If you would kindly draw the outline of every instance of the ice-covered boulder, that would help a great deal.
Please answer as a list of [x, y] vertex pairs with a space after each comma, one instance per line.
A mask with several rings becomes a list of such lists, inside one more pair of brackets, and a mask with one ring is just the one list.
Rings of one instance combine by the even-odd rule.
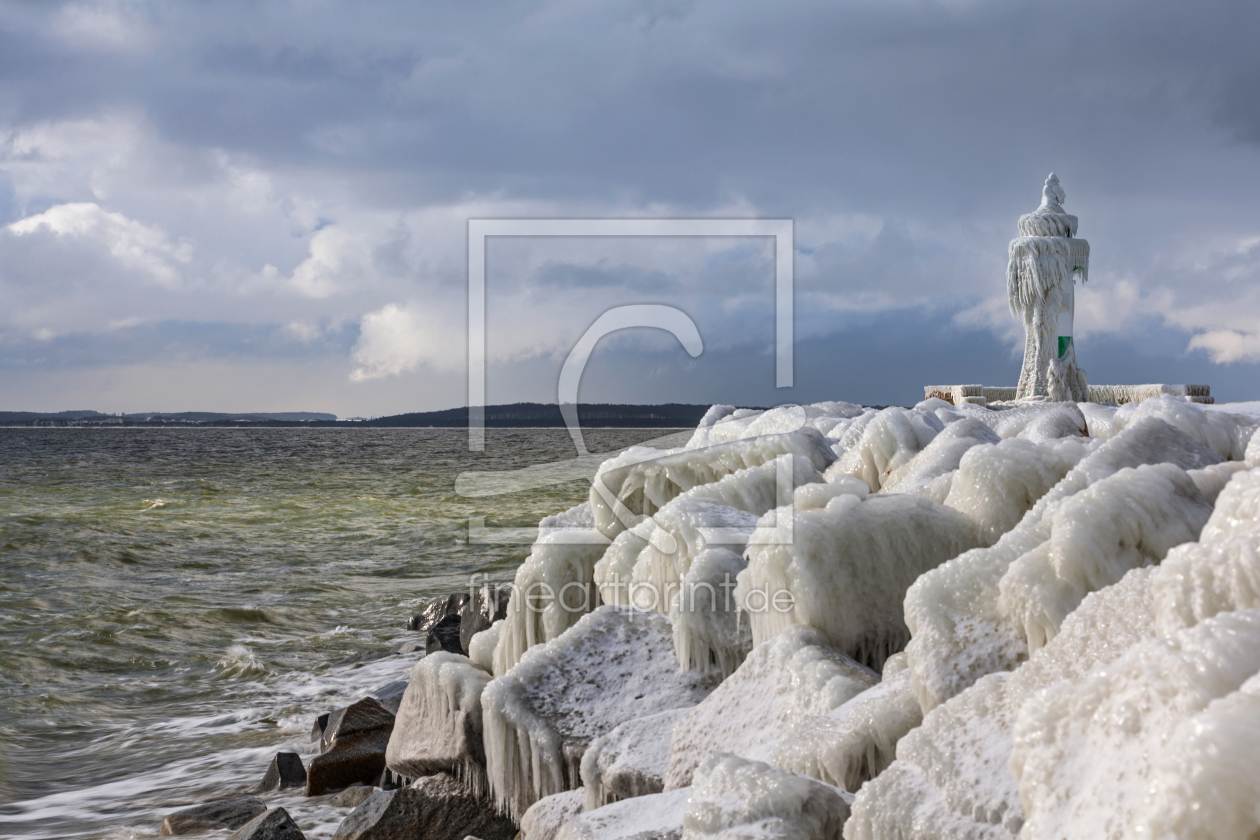
[[1090, 445], [1081, 439], [1071, 438], [1042, 445], [1011, 437], [993, 446], [979, 446], [969, 449], [962, 458], [942, 503], [969, 516], [978, 527], [980, 545], [991, 546], [1004, 534], [1014, 528], [1027, 511], [1071, 470], [1090, 451]]
[[1208, 411], [1182, 397], [1163, 395], [1123, 405], [1114, 414], [1112, 421], [1117, 433], [1144, 418], [1155, 417], [1178, 429], [1227, 460], [1244, 461], [1250, 438], [1260, 424], [1260, 418], [1219, 411]]
[[679, 840], [682, 834], [684, 815], [691, 792], [690, 788], [678, 790], [612, 803], [593, 811], [587, 811], [568, 821], [556, 836], [556, 840]]
[[921, 576], [905, 594], [905, 619], [913, 637], [906, 648], [916, 694], [926, 712], [968, 687], [985, 674], [1012, 669], [1028, 655], [1027, 645], [1021, 634], [1001, 615], [999, 582], [1014, 562], [1050, 539], [1052, 515], [1066, 499], [1089, 486], [1128, 467], [1167, 462], [1186, 470], [1200, 469], [1222, 461], [1217, 454], [1157, 418], [1143, 418], [1095, 448], [1032, 507], [1015, 528], [1003, 535], [993, 547], [970, 550]]
[[985, 416], [985, 420], [1002, 439], [1017, 438], [1025, 439], [1035, 443], [1043, 443], [1067, 437], [1078, 437], [1087, 435], [1088, 422], [1076, 403], [1058, 402], [1048, 402], [995, 411]]
[[594, 567], [608, 546], [608, 541], [595, 527], [588, 503], [556, 516], [546, 518], [540, 523], [539, 534], [528, 557], [515, 574], [506, 616], [500, 629], [493, 656], [493, 673], [497, 676], [504, 674], [533, 646], [555, 639], [601, 602], [594, 581]]
[[714, 483], [723, 477], [740, 470], [761, 465], [787, 454], [803, 459], [820, 473], [836, 459], [826, 439], [817, 429], [806, 427], [796, 431], [713, 444], [705, 447], [659, 450], [641, 446], [633, 447], [601, 464], [592, 484], [590, 499], [595, 527], [609, 539], [637, 524], [643, 516], [651, 516], [673, 499], [691, 488]]
[[825, 642], [820, 633], [804, 626], [792, 626], [766, 644], [756, 647], [739, 668], [708, 697], [684, 716], [674, 727], [665, 784], [667, 791], [687, 787], [696, 768], [709, 753], [719, 750], [750, 758], [769, 759], [775, 745], [792, 726], [814, 716], [827, 713], [876, 683], [877, 676]]
[[[1208, 725], [1230, 719], [1230, 710], [1211, 706], [1212, 701], [1232, 695], [1260, 671], [1260, 611], [1248, 610], [1216, 615], [1189, 629], [1136, 644], [1115, 662], [1078, 680], [1064, 680], [1029, 699], [1020, 709], [1014, 730], [1014, 747], [1010, 766], [1018, 782], [1025, 818], [1021, 838], [1115, 838], [1143, 836], [1134, 830], [1159, 812], [1211, 825], [1209, 832], [1171, 835], [1221, 837], [1214, 823], [1215, 814], [1199, 816], [1187, 813], [1205, 804], [1200, 799], [1182, 803], [1151, 800], [1161, 793], [1196, 792], [1196, 785], [1169, 784], [1168, 777], [1194, 776], [1195, 766], [1179, 763], [1194, 752], [1182, 748]], [[1228, 739], [1217, 736], [1223, 753], [1211, 756], [1206, 770], [1227, 785], [1210, 793], [1236, 830], [1245, 821], [1240, 838], [1249, 838], [1260, 824], [1253, 799], [1240, 799], [1255, 790], [1254, 776], [1260, 768], [1260, 756], [1246, 750], [1257, 741], [1254, 718]], [[1163, 774], [1162, 785], [1152, 785]]]
[[864, 783], [877, 776], [894, 761], [898, 741], [923, 721], [923, 715], [903, 662], [904, 654], [899, 654], [889, 660], [880, 683], [862, 692], [829, 713], [808, 719], [792, 728], [774, 749], [772, 764], [814, 778], [850, 792], [856, 792]]
[[689, 800], [684, 814], [682, 838], [688, 840], [840, 840], [843, 827], [849, 816], [849, 801], [838, 789], [813, 779], [761, 762], [716, 752], [707, 757], [696, 770]]
[[669, 614], [673, 632], [675, 654], [683, 670], [697, 669], [705, 673], [713, 671], [723, 679], [735, 671], [752, 648], [752, 633], [747, 621], [743, 620], [733, 593], [740, 573], [746, 568], [747, 562], [744, 557], [727, 548], [706, 548], [695, 558], [683, 579], [681, 589], [671, 600]]
[[866, 411], [863, 407], [846, 402], [834, 401], [803, 405], [786, 405], [764, 411], [754, 410], [735, 410], [729, 406], [714, 406], [701, 421], [688, 446], [690, 448], [758, 436], [795, 431], [808, 426], [827, 434], [840, 423], [858, 416]]
[[474, 791], [485, 793], [485, 758], [483, 745], [481, 695], [491, 678], [490, 674], [463, 656], [447, 653], [435, 653], [425, 657], [412, 668], [409, 684], [398, 711], [386, 751], [386, 764], [391, 771], [401, 776], [414, 779], [442, 772], [450, 773]]
[[881, 840], [890, 836], [912, 840], [1009, 840], [1019, 834], [1024, 818], [1016, 781], [1009, 768], [1014, 721], [1022, 705], [1037, 692], [1065, 680], [1083, 677], [1096, 668], [1105, 668], [1132, 646], [1155, 635], [1150, 580], [1157, 570], [1149, 567], [1132, 571], [1118, 583], [1089, 595], [1065, 621], [1058, 636], [1014, 671], [989, 674], [924, 716], [922, 725], [908, 732], [897, 744], [895, 761], [858, 791], [846, 835], [849, 840]]
[[862, 425], [860, 438], [850, 444], [846, 443], [859, 430], [856, 422], [840, 441], [845, 452], [830, 469], [827, 478], [833, 473], [847, 474], [863, 480], [872, 491], [879, 491], [888, 477], [922, 451], [946, 425], [933, 412], [909, 410], [897, 407], [890, 407], [880, 411]]
[[922, 574], [977, 544], [976, 529], [969, 518], [950, 508], [919, 498], [904, 495], [872, 496], [864, 500], [849, 494], [832, 499], [823, 509], [794, 511], [790, 542], [769, 531], [753, 535], [748, 548], [748, 567], [739, 575], [735, 598], [747, 615], [756, 646], [797, 623], [815, 628], [829, 644], [877, 670], [888, 656], [904, 647], [910, 636], [901, 614], [906, 589]]
[[1144, 837], [1161, 838], [1211, 837], [1220, 840], [1249, 840], [1260, 834], [1260, 817], [1255, 804], [1260, 801], [1260, 682], [1260, 676], [1253, 676], [1238, 691], [1211, 702], [1205, 710], [1178, 725], [1152, 769], [1150, 789], [1133, 816], [1134, 833]]
[[1113, 424], [1113, 419], [1118, 409], [1116, 405], [1108, 405], [1096, 403], [1078, 403], [1077, 407], [1085, 419], [1089, 437], [1107, 439], [1113, 436], [1116, 430]]
[[935, 479], [958, 468], [963, 455], [974, 446], [986, 443], [998, 443], [1000, 439], [989, 426], [974, 418], [963, 418], [950, 423], [920, 452], [909, 461], [889, 475], [879, 490], [883, 493], [909, 493], [926, 485]]
[[675, 724], [691, 710], [681, 707], [625, 722], [594, 741], [583, 756], [580, 769], [585, 795], [585, 810], [594, 810], [611, 802], [658, 793], [664, 790], [664, 777], [669, 764], [671, 735]]
[[530, 806], [543, 797], [580, 787], [580, 759], [593, 741], [626, 721], [675, 708], [694, 706], [708, 695], [713, 685], [697, 671], [680, 672], [672, 648], [672, 634], [667, 620], [657, 613], [626, 607], [603, 606], [586, 615], [558, 639], [530, 649], [510, 672], [489, 682], [481, 698], [488, 777], [493, 794], [502, 807], [519, 819]]
[[1159, 562], [1175, 546], [1196, 540], [1213, 510], [1186, 471], [1170, 463], [1124, 469], [1063, 500], [1045, 519], [1049, 529], [1049, 539], [1012, 562], [999, 583], [999, 612], [1035, 651], [1055, 636], [1061, 624], [1088, 593], [1111, 585], [1131, 569]]
[[686, 491], [632, 529], [620, 533], [596, 565], [594, 574], [605, 604], [629, 604], [669, 615], [675, 629], [676, 655], [684, 668], [716, 669], [724, 676], [737, 667], [750, 645], [746, 623], [740, 624], [731, 593], [737, 574], [744, 568], [743, 551], [763, 512], [791, 503], [795, 489], [825, 486], [808, 460], [791, 456], [781, 456], [765, 464], [740, 470], [715, 482]]

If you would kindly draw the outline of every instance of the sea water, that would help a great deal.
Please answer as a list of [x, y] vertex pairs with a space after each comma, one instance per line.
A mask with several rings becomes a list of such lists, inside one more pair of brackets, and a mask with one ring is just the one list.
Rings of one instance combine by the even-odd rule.
[[[528, 526], [584, 500], [590, 485], [579, 480], [495, 498], [464, 498], [455, 493], [455, 477], [465, 470], [506, 470], [573, 457], [573, 445], [565, 430], [488, 430], [485, 453], [469, 453], [464, 429], [160, 428], [0, 428], [0, 838], [155, 837], [163, 816], [176, 808], [253, 791], [276, 750], [313, 754], [309, 736], [314, 717], [405, 676], [420, 654], [393, 655], [355, 666], [336, 663], [361, 651], [386, 651], [402, 640], [424, 641], [404, 623], [430, 597], [468, 588], [473, 575], [508, 581], [529, 546], [468, 544], [468, 518], [485, 517], [487, 526]], [[263, 795], [269, 804], [288, 808], [308, 837], [330, 836], [347, 810], [293, 791]], [[590, 451], [611, 452], [666, 433], [659, 429], [586, 431]]]

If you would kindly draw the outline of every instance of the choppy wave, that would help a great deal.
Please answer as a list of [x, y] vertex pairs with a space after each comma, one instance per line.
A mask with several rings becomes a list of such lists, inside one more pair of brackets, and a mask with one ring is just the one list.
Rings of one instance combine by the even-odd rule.
[[[164, 430], [0, 429], [0, 615], [0, 692], [8, 707], [0, 722], [0, 838], [134, 838], [155, 836], [162, 816], [179, 807], [252, 790], [275, 751], [288, 748], [309, 757], [312, 718], [406, 675], [415, 657], [389, 656], [353, 668], [332, 665], [359, 650], [385, 650], [408, 637], [404, 619], [429, 597], [463, 586], [473, 572], [506, 579], [525, 553], [525, 547], [465, 545], [465, 517], [484, 514], [497, 526], [528, 525], [583, 498], [586, 488], [572, 483], [486, 504], [454, 494], [455, 475], [466, 469], [516, 468], [572, 454], [565, 430], [490, 430], [488, 454], [468, 453], [462, 430], [344, 430], [228, 429]], [[328, 837], [345, 814], [326, 799], [269, 793], [268, 799], [289, 809], [308, 837]], [[655, 430], [587, 432], [592, 448], [617, 449], [659, 433]]]

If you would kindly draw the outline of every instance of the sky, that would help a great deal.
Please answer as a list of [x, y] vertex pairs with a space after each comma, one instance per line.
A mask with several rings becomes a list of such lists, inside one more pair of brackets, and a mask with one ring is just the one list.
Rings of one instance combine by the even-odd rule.
[[774, 240], [754, 237], [491, 237], [486, 244], [486, 402], [554, 401], [565, 356], [606, 309], [629, 304], [665, 304], [687, 313], [704, 342], [697, 357], [662, 330], [627, 329], [602, 338], [581, 379], [582, 402], [799, 403], [828, 399], [912, 406], [930, 383], [1016, 384], [1023, 340], [1005, 299], [1006, 250], [1018, 216], [1036, 209], [1047, 174], [1057, 172], [1092, 254], [1089, 281], [1077, 288], [1076, 352], [1092, 383], [1204, 382], [1219, 401], [1260, 399], [1260, 5], [1253, 2], [878, 0], [863, 2], [389, 2], [0, 2], [0, 410], [201, 411], [323, 411], [350, 418], [466, 405], [469, 219], [709, 218], [794, 220], [795, 387], [775, 387]]

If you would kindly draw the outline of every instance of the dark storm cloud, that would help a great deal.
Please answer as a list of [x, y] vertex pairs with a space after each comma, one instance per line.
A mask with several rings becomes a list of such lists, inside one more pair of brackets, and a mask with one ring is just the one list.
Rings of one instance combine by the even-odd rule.
[[[97, 221], [0, 235], [0, 300], [11, 308], [0, 334], [25, 359], [52, 336], [106, 336], [115, 322], [242, 324], [242, 334], [215, 326], [224, 355], [285, 356], [290, 345], [246, 341], [245, 334], [364, 321], [363, 366], [382, 375], [454, 365], [431, 356], [460, 338], [442, 330], [462, 323], [463, 220], [471, 216], [758, 216], [796, 219], [798, 320], [802, 372], [815, 362], [807, 353], [837, 353], [871, 377], [915, 384], [942, 378], [1009, 380], [1010, 320], [1003, 310], [1005, 248], [1018, 215], [1035, 208], [1046, 172], [1057, 170], [1094, 251], [1093, 275], [1077, 321], [1122, 364], [1107, 375], [1134, 380], [1197, 373], [1207, 381], [1260, 360], [1260, 249], [1249, 243], [1260, 234], [1260, 62], [1254, 57], [1260, 7], [1251, 2], [805, 2], [792, 4], [677, 2], [459, 4], [290, 2], [194, 4], [120, 1], [97, 3], [0, 3], [0, 225], [72, 202], [100, 205]], [[678, 264], [669, 250], [499, 263], [489, 289], [506, 297], [495, 310], [535, 321], [533, 338], [518, 324], [500, 341], [507, 358], [550, 364], [602, 308], [633, 300], [674, 300], [703, 324], [710, 346], [754, 364], [769, 338], [762, 251], [732, 248]], [[897, 327], [911, 310], [962, 332], [958, 357], [894, 349], [876, 335], [916, 336]], [[1116, 349], [1149, 343], [1154, 329], [1184, 362], [1180, 367]], [[100, 358], [129, 364], [146, 342], [97, 342]], [[949, 358], [959, 376], [938, 373], [927, 358]], [[537, 313], [528, 306], [558, 302], [575, 308]], [[429, 397], [439, 405], [460, 399], [458, 389]]]

